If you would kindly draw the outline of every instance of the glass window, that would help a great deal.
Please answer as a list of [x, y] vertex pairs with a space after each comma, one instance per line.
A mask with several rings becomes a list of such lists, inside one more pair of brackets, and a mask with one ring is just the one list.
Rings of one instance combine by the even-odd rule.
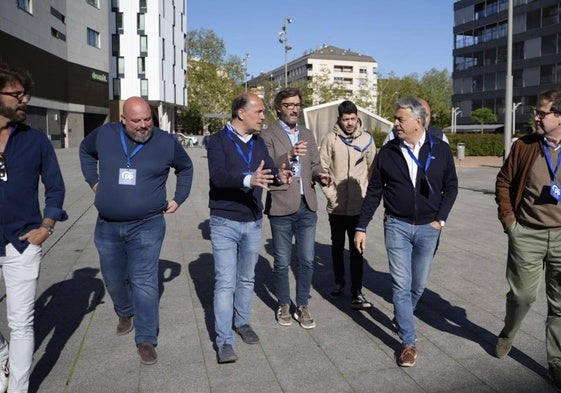
[[118, 34], [123, 34], [124, 30], [123, 23], [123, 14], [122, 12], [118, 12], [115, 14], [116, 18], [116, 30]]
[[477, 75], [472, 77], [472, 92], [481, 92], [483, 89], [483, 76], [481, 75]]
[[137, 70], [139, 79], [141, 79], [145, 77], [145, 67], [146, 69], [145, 62], [146, 57], [138, 57], [137, 60]]
[[120, 7], [120, 0], [111, 0], [111, 5], [112, 11], [118, 11]]
[[516, 69], [518, 70], [513, 70], [513, 87], [524, 87], [523, 72], [523, 70], [521, 69]]
[[144, 13], [141, 13], [137, 14], [137, 33], [142, 34], [146, 33], [145, 32], [145, 15]]
[[118, 77], [121, 78], [125, 77], [125, 58], [123, 57], [117, 57], [117, 69]]
[[92, 29], [88, 28], [87, 29], [87, 41], [88, 45], [98, 48], [100, 48], [100, 33]]
[[114, 56], [118, 56], [120, 53], [120, 39], [118, 34], [113, 34], [112, 37], [112, 55]]
[[32, 0], [17, 0], [17, 7], [31, 14], [33, 12], [32, 5]]
[[557, 53], [557, 36], [558, 35], [554, 34], [552, 35], [544, 36], [542, 37], [541, 46], [541, 56], [546, 55], [553, 54]]
[[487, 91], [495, 91], [496, 87], [495, 86], [495, 77], [496, 77], [495, 73], [488, 73], [490, 74], [485, 74], [484, 79], [484, 90]]
[[53, 7], [50, 7], [50, 11], [51, 15], [52, 15], [56, 18], [60, 20], [61, 22], [65, 23], [65, 16], [59, 11]]
[[527, 13], [526, 18], [526, 25], [528, 30], [531, 29], [540, 28], [541, 16], [541, 10], [539, 9], [537, 10], [531, 11]]
[[545, 8], [543, 9], [542, 22], [542, 27], [546, 27], [545, 26], [557, 24], [559, 11], [558, 10], [558, 5], [553, 5], [555, 6]]
[[121, 83], [120, 79], [114, 78], [113, 81], [113, 98], [116, 99], [120, 99], [121, 91]]
[[139, 0], [139, 11], [144, 13], [147, 12], [147, 0]]
[[147, 56], [147, 48], [148, 44], [147, 41], [147, 37], [146, 35], [142, 35], [138, 38], [140, 38], [140, 52], [141, 56]]
[[140, 93], [141, 97], [146, 98], [148, 97], [148, 80], [146, 79], [141, 79], [140, 82]]
[[513, 44], [513, 59], [518, 60], [523, 60], [524, 58], [524, 42], [517, 42]]
[[99, 8], [99, 0], [86, 0], [87, 3], [97, 8]]
[[542, 65], [540, 68], [540, 83], [541, 85], [546, 84], [551, 84], [555, 83], [555, 65]]
[[51, 35], [54, 37], [63, 41], [66, 41], [66, 35], [57, 30], [53, 28], [51, 28]]

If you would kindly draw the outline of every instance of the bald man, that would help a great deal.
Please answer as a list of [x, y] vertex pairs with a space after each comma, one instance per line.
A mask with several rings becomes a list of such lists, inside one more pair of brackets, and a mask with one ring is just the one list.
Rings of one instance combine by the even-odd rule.
[[[116, 335], [124, 335], [135, 329], [135, 339], [141, 363], [150, 365], [157, 362], [156, 346], [159, 327], [159, 307], [158, 262], [165, 231], [164, 213], [174, 213], [189, 195], [193, 176], [192, 162], [182, 146], [168, 133], [154, 126], [151, 108], [145, 100], [139, 97], [131, 97], [125, 101], [120, 122], [106, 124], [96, 129], [83, 140], [80, 147], [80, 159], [83, 175], [95, 194], [95, 205], [99, 213], [95, 230], [94, 241], [99, 254], [101, 271], [118, 319]], [[167, 200], [165, 184], [171, 167], [177, 178], [174, 199]]]

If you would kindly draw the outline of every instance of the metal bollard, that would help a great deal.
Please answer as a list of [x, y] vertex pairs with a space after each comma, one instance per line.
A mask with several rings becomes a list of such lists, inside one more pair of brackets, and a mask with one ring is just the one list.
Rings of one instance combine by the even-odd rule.
[[462, 161], [465, 157], [465, 143], [457, 143], [457, 156], [458, 160]]

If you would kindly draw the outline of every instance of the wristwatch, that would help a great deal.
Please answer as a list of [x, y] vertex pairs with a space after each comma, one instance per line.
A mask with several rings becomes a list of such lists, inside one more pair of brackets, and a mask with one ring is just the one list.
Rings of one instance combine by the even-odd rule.
[[444, 227], [446, 223], [446, 221], [444, 220], [440, 220], [439, 222], [441, 227]]
[[54, 231], [54, 227], [45, 223], [42, 223], [41, 226], [42, 227], [46, 229], [47, 229], [49, 235], [52, 235]]

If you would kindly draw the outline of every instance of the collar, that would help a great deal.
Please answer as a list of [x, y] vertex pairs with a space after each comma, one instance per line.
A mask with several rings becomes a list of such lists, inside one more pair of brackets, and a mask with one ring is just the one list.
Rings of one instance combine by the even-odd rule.
[[231, 123], [232, 122], [227, 122], [226, 127], [241, 140], [245, 143], [246, 143], [254, 136], [251, 133], [246, 135], [243, 135], [236, 130]]
[[413, 148], [414, 149], [418, 147], [419, 148], [425, 143], [426, 135], [426, 131], [425, 131], [419, 141], [413, 146], [409, 146], [404, 140], [400, 140], [400, 146], [405, 147]]
[[[280, 125], [284, 130], [286, 132], [290, 134], [292, 134], [292, 133], [289, 126], [281, 120], [279, 119], [278, 121]], [[297, 123], [295, 126], [295, 130], [296, 134], [299, 133], [299, 126]]]

